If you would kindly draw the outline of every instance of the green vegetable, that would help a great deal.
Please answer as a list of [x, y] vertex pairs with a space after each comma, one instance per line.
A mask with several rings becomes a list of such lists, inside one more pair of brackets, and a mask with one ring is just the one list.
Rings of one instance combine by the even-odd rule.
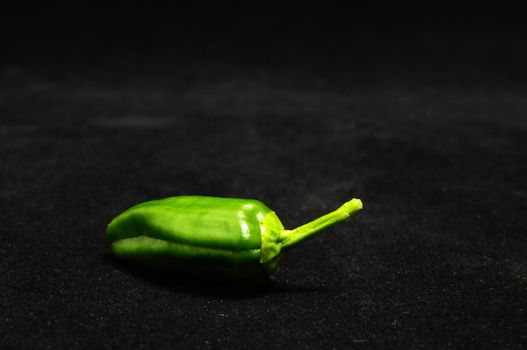
[[258, 200], [196, 196], [177, 196], [164, 199], [145, 202], [132, 207], [113, 219], [107, 228], [106, 237], [111, 244], [111, 249], [117, 257], [138, 261], [157, 268], [163, 268], [191, 274], [204, 274], [215, 277], [239, 279], [256, 279], [272, 277], [284, 252], [306, 239], [339, 222], [344, 220], [362, 208], [362, 202], [358, 199], [353, 199], [343, 205], [338, 209], [293, 230], [285, 230], [276, 213]]

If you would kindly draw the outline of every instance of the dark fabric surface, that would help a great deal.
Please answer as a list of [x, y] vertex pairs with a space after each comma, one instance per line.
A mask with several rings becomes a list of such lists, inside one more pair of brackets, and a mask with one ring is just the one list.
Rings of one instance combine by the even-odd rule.
[[[39, 43], [14, 53], [2, 65], [0, 89], [0, 218], [2, 222], [0, 248], [0, 348], [174, 348], [394, 348], [521, 348], [527, 340], [527, 244], [525, 233], [527, 206], [527, 95], [517, 74], [521, 61], [510, 61], [509, 74], [517, 78], [504, 81], [497, 68], [481, 57], [470, 71], [470, 60], [445, 71], [385, 65], [379, 53], [372, 69], [367, 59], [348, 54], [335, 63], [326, 56], [324, 48], [303, 62], [301, 54], [285, 53], [285, 64], [262, 64], [258, 58], [194, 49], [193, 54], [140, 56], [129, 50], [93, 52], [94, 43], [70, 47], [52, 39], [43, 50]], [[287, 228], [292, 228], [335, 208], [352, 197], [362, 198], [365, 208], [356, 217], [311, 240], [287, 255], [272, 287], [248, 289], [168, 277], [115, 261], [103, 238], [106, 226], [116, 214], [141, 201], [181, 194], [196, 194], [259, 199], [275, 210]], [[40, 52], [47, 54], [42, 62], [24, 56]], [[387, 51], [390, 57], [406, 57], [399, 51]], [[470, 41], [477, 48], [487, 45], [476, 40]], [[355, 47], [370, 47], [359, 40]], [[202, 46], [217, 49], [220, 43]], [[415, 53], [412, 62], [423, 62]], [[270, 52], [278, 54], [282, 45]]]

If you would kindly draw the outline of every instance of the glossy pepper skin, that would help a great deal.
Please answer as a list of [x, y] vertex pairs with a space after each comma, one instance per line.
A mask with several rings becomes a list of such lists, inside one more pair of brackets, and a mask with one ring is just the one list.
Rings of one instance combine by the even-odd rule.
[[293, 230], [286, 230], [275, 213], [263, 203], [257, 200], [200, 196], [176, 196], [158, 200], [148, 201], [132, 207], [113, 219], [107, 228], [106, 237], [110, 244], [113, 252], [117, 257], [142, 262], [153, 267], [178, 271], [184, 273], [239, 280], [264, 280], [273, 277], [283, 253], [300, 242], [345, 219], [362, 208], [362, 201], [353, 199], [334, 211]]

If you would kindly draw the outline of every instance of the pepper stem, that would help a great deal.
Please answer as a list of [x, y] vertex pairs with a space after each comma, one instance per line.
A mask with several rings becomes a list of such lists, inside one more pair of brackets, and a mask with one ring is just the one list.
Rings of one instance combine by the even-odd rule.
[[340, 222], [345, 220], [350, 216], [354, 214], [363, 208], [361, 200], [354, 198], [343, 205], [336, 210], [307, 223], [292, 230], [284, 230], [281, 234], [280, 244], [282, 248], [287, 248], [295, 245], [303, 241]]

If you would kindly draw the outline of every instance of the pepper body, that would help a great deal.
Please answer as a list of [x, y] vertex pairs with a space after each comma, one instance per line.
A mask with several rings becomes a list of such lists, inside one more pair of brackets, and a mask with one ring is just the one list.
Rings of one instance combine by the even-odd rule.
[[145, 202], [132, 207], [115, 218], [108, 226], [106, 236], [111, 245], [113, 253], [118, 257], [143, 262], [154, 267], [178, 271], [185, 273], [206, 275], [222, 278], [261, 280], [272, 277], [276, 270], [283, 250], [324, 229], [345, 218], [362, 207], [360, 200], [354, 199], [335, 211], [294, 230], [285, 230], [279, 219], [271, 209], [258, 200], [199, 196], [177, 196], [164, 199]]

